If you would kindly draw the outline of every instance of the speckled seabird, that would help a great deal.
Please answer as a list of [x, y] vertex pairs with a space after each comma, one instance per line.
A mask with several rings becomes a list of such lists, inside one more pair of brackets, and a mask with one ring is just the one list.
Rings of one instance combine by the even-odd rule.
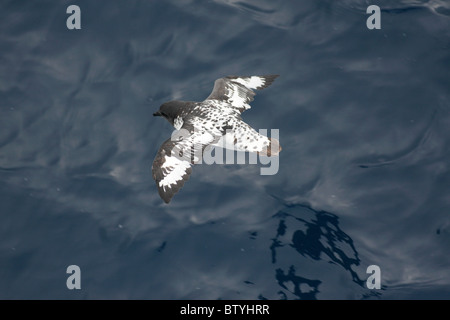
[[255, 95], [252, 89], [263, 89], [270, 85], [278, 75], [267, 75], [263, 76], [228, 76], [216, 80], [212, 92], [203, 102], [175, 101], [167, 102], [161, 105], [159, 111], [155, 112], [153, 116], [162, 116], [172, 124], [176, 130], [172, 136], [161, 145], [153, 162], [152, 169], [152, 174], [161, 197], [168, 204], [175, 193], [179, 191], [188, 179], [192, 171], [191, 165], [201, 161], [202, 153], [207, 146], [224, 146], [233, 150], [254, 152], [267, 156], [276, 156], [281, 150], [278, 140], [261, 135], [241, 119], [241, 113], [250, 108], [250, 103]]

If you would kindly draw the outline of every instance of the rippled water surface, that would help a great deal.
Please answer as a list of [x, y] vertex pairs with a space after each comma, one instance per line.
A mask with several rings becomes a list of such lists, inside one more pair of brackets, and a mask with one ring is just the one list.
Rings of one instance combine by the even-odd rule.
[[[435, 0], [369, 1], [350, 0], [264, 1], [91, 1], [0, 1], [0, 299], [450, 299], [450, 2]], [[277, 74], [281, 76], [268, 88], [257, 93], [251, 109], [242, 115], [255, 129], [279, 128], [282, 147], [277, 175], [260, 176], [261, 164], [195, 166], [190, 180], [168, 206], [161, 201], [149, 169], [160, 144], [173, 132], [167, 121], [151, 116], [163, 102], [175, 99], [201, 101], [210, 94], [215, 79], [231, 74], [242, 75]], [[366, 8], [372, 3], [381, 7], [381, 30], [368, 30]], [[66, 29], [67, 9], [72, 3], [81, 7], [81, 30]], [[66, 289], [67, 267], [74, 264], [81, 268], [81, 290]], [[373, 264], [381, 269], [381, 290], [368, 290], [366, 269]]]

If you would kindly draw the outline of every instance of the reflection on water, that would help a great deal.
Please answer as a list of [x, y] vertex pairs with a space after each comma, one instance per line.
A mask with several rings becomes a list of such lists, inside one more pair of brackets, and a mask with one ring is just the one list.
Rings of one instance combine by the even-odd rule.
[[[276, 235], [270, 247], [272, 255], [272, 263], [276, 264], [277, 260], [277, 249], [287, 246], [292, 248], [303, 257], [319, 261], [323, 261], [338, 265], [344, 268], [350, 274], [353, 281], [360, 286], [364, 286], [364, 282], [352, 268], [357, 266], [361, 263], [352, 239], [345, 232], [340, 229], [337, 216], [331, 213], [323, 211], [317, 211], [305, 205], [297, 205], [288, 205], [285, 210], [276, 213], [273, 217], [279, 221]], [[294, 266], [290, 264], [288, 272], [278, 267], [276, 271], [276, 278], [281, 287], [287, 289], [285, 283], [291, 281], [294, 285], [293, 294], [302, 299], [311, 299], [316, 298], [316, 294], [320, 292], [319, 287], [321, 281], [317, 279], [309, 279], [296, 275], [296, 271]], [[305, 284], [309, 286], [305, 292], [301, 289]]]
[[[288, 290], [295, 295], [301, 299], [307, 300], [317, 299], [316, 295], [319, 291], [318, 287], [321, 282], [320, 280], [312, 280], [304, 278], [295, 274], [296, 271], [294, 266], [291, 265], [286, 275], [282, 269], [276, 269], [276, 279], [279, 285], [286, 290]], [[293, 289], [288, 289], [284, 283], [292, 282], [294, 286]], [[287, 298], [286, 294], [282, 291], [279, 292], [281, 299], [286, 300]]]

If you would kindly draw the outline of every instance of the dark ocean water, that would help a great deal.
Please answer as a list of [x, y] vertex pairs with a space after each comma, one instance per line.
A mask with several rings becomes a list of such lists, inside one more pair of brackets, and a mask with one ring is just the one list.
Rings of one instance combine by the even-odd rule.
[[[251, 1], [0, 1], [0, 299], [443, 299], [450, 299], [450, 2], [438, 0], [362, 1], [353, 0]], [[260, 175], [260, 165], [197, 165], [190, 179], [169, 205], [162, 203], [149, 169], [160, 144], [169, 137], [173, 129], [166, 121], [151, 116], [163, 102], [175, 99], [201, 101], [210, 94], [215, 79], [230, 75], [280, 74], [272, 86], [259, 92], [243, 118], [256, 129], [279, 129], [282, 148], [277, 175]], [[366, 8], [373, 3], [381, 7], [381, 30], [368, 30]], [[66, 29], [67, 9], [72, 3], [81, 7], [81, 30]], [[81, 269], [81, 290], [67, 290], [67, 266], [78, 265]], [[381, 289], [368, 289], [366, 282], [369, 265], [379, 265], [381, 272]]]

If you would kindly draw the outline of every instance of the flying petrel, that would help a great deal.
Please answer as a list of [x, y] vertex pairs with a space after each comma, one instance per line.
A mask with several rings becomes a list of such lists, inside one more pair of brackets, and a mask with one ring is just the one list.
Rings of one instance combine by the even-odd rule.
[[264, 76], [228, 76], [216, 80], [211, 94], [202, 102], [178, 101], [170, 101], [161, 105], [159, 111], [155, 112], [153, 116], [162, 116], [172, 124], [177, 131], [161, 145], [153, 162], [152, 169], [152, 174], [157, 186], [159, 194], [165, 202], [169, 203], [175, 193], [179, 191], [192, 173], [191, 164], [197, 164], [201, 159], [202, 153], [207, 146], [223, 146], [233, 150], [254, 152], [267, 156], [276, 156], [281, 150], [278, 140], [261, 135], [241, 119], [241, 113], [250, 108], [250, 103], [255, 95], [252, 89], [263, 89], [270, 85], [278, 75], [266, 75]]

